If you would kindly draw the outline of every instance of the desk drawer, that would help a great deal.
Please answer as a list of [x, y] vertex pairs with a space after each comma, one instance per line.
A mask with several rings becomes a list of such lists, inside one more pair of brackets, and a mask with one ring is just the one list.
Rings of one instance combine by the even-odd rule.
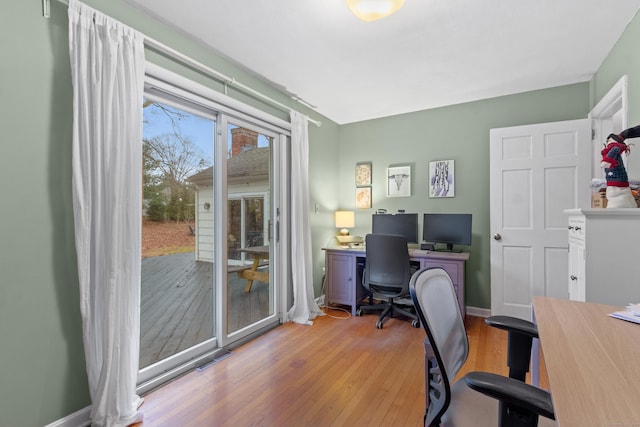
[[459, 272], [460, 262], [452, 262], [440, 260], [425, 260], [424, 264], [424, 268], [429, 268], [438, 267], [444, 269], [449, 275], [454, 285], [459, 285]]

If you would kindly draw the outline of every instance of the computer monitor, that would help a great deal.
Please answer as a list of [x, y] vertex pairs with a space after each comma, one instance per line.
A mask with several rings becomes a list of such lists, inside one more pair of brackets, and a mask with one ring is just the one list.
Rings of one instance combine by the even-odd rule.
[[425, 213], [423, 217], [423, 241], [438, 244], [436, 243], [446, 244], [446, 251], [454, 251], [453, 245], [462, 245], [467, 246], [471, 245], [472, 233], [472, 214]]
[[418, 243], [418, 213], [401, 213], [397, 214], [372, 214], [372, 233], [377, 234], [393, 234], [405, 236], [407, 243]]

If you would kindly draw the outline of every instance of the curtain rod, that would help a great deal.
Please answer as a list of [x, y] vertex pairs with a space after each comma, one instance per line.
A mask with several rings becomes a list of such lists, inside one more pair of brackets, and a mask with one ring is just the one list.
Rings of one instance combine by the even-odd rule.
[[[199, 62], [184, 54], [148, 36], [143, 34], [144, 42], [146, 46], [182, 63], [191, 67], [217, 80], [221, 80], [226, 85], [230, 85], [238, 88], [245, 92], [271, 104], [285, 111], [290, 111], [292, 108], [263, 94], [208, 66]], [[48, 19], [50, 18], [50, 0], [42, 0], [42, 6], [43, 16]], [[294, 96], [290, 96], [291, 99], [313, 109], [314, 107], [302, 99]], [[320, 127], [322, 123], [307, 116], [308, 121]], [[68, 0], [55, 0], [57, 1], [68, 6]]]

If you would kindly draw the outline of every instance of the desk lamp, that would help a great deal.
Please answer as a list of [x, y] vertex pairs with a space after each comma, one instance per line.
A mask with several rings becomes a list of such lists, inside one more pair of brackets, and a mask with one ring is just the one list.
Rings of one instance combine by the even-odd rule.
[[344, 246], [353, 243], [360, 243], [362, 240], [362, 238], [355, 236], [350, 236], [348, 228], [353, 228], [355, 225], [355, 215], [353, 211], [335, 211], [335, 224], [336, 228], [340, 229], [338, 234], [335, 238]]

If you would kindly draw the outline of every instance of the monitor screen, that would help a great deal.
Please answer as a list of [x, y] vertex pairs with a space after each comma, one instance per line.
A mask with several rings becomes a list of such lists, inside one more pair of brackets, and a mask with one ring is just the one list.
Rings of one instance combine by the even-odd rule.
[[449, 251], [453, 250], [453, 245], [463, 245], [467, 246], [471, 245], [472, 233], [472, 214], [444, 214], [426, 213], [423, 217], [423, 240], [432, 243], [442, 243], [447, 245], [445, 249]]
[[372, 214], [372, 233], [377, 234], [393, 234], [405, 236], [407, 243], [418, 243], [418, 213], [404, 213], [400, 214]]

